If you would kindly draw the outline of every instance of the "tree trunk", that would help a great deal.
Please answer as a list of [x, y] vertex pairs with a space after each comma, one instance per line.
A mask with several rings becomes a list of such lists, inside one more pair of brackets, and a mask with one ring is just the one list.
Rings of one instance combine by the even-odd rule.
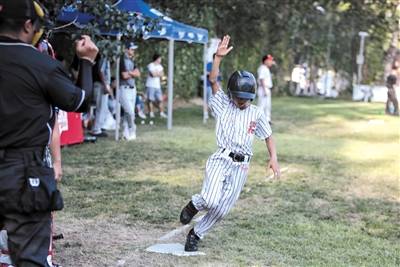
[[[390, 45], [388, 49], [385, 53], [384, 62], [384, 82], [386, 79], [386, 77], [392, 73], [392, 69], [394, 65], [395, 59], [396, 61], [396, 56], [398, 53], [399, 42], [400, 34], [400, 20], [399, 18], [397, 26], [394, 32], [392, 33], [392, 37]], [[399, 10], [400, 8], [400, 4], [398, 4], [396, 9]]]

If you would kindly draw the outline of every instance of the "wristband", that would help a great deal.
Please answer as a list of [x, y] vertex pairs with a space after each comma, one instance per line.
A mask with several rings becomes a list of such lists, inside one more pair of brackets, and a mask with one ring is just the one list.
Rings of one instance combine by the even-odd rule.
[[80, 57], [81, 60], [86, 60], [89, 61], [93, 66], [95, 64], [95, 60], [90, 59], [92, 58], [87, 57], [83, 56], [85, 57]]

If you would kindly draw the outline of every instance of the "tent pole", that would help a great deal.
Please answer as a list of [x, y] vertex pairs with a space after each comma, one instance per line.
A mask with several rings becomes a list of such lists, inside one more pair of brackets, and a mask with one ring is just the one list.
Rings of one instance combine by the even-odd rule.
[[[120, 56], [118, 56], [116, 60], [116, 100], [115, 98], [116, 104], [116, 119], [115, 136], [115, 140], [118, 141], [119, 139], [119, 133], [121, 116], [121, 112], [120, 95], [120, 89], [119, 91], [120, 85], [120, 74], [119, 76], [120, 70]], [[119, 33], [117, 36], [118, 43], [121, 39], [121, 35]]]
[[172, 129], [172, 125], [173, 107], [173, 86], [174, 66], [174, 40], [170, 38], [169, 42], [168, 59], [168, 114], [167, 125], [167, 129], [170, 130]]
[[207, 43], [204, 44], [203, 63], [203, 122], [204, 124], [207, 123], [208, 117], [208, 112], [207, 93]]

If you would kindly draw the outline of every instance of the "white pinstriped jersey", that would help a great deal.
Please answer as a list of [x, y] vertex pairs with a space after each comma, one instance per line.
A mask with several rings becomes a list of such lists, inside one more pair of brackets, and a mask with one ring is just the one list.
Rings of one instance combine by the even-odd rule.
[[249, 155], [252, 155], [252, 146], [254, 135], [261, 139], [265, 139], [272, 135], [272, 131], [264, 113], [255, 105], [251, 105], [243, 110], [239, 109], [228, 96], [224, 93], [221, 87], [216, 94], [211, 97], [209, 105], [211, 109], [214, 113], [217, 120], [216, 125], [217, 144], [219, 148], [224, 148], [234, 152], [238, 152]]

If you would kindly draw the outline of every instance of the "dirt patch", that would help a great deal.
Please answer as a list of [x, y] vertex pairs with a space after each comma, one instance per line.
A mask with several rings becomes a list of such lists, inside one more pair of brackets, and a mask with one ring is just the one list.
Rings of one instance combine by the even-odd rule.
[[362, 220], [362, 216], [360, 214], [356, 213], [349, 213], [346, 215], [346, 219], [352, 224], [357, 224], [361, 222]]
[[329, 202], [326, 200], [319, 198], [312, 198], [314, 199], [310, 200], [308, 204], [314, 209], [325, 209], [329, 208]]
[[335, 210], [327, 200], [319, 198], [314, 198], [308, 202], [307, 205], [308, 206], [314, 211], [317, 212], [318, 215], [320, 219], [332, 219], [336, 217], [337, 217], [337, 213]]
[[[358, 179], [351, 182], [353, 183], [349, 187], [349, 192], [346, 193], [350, 195], [349, 196], [358, 198], [362, 199], [373, 198], [378, 199], [382, 199], [395, 202], [400, 203], [400, 198], [398, 194], [388, 194], [388, 192], [398, 190], [398, 186], [396, 185], [391, 186], [386, 185], [390, 183], [390, 182], [381, 181], [376, 183], [373, 179], [368, 180]], [[395, 181], [395, 179], [392, 180]]]
[[[157, 266], [161, 266], [163, 261], [163, 256], [157, 254], [144, 252], [147, 247], [157, 242], [158, 238], [167, 232], [167, 229], [156, 229], [154, 226], [142, 224], [131, 224], [123, 217], [111, 219], [96, 219], [56, 218], [56, 233], [63, 233], [64, 239], [56, 241], [56, 254], [55, 258], [56, 262], [64, 266]], [[184, 236], [175, 238], [182, 242]]]

